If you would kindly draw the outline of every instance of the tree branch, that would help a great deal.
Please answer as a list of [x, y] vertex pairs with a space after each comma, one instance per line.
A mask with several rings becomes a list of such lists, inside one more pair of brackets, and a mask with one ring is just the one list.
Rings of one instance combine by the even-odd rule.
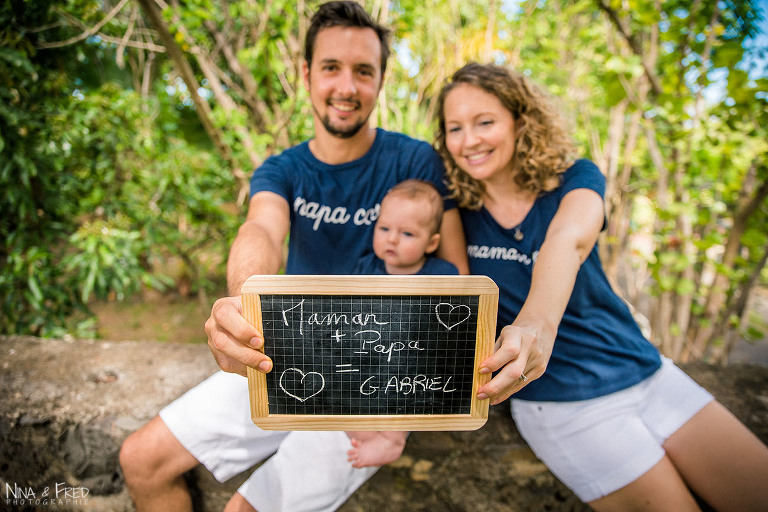
[[[97, 32], [89, 35], [98, 35], [103, 41], [114, 44], [118, 46], [123, 45], [129, 47], [146, 50], [151, 52], [160, 53], [165, 53], [166, 49], [164, 46], [155, 44], [151, 42], [131, 41], [133, 40], [124, 41], [123, 39], [107, 35], [101, 32]], [[65, 12], [59, 10], [58, 14], [70, 24], [78, 27], [86, 32], [92, 29], [76, 18]], [[45, 27], [38, 27], [38, 29], [29, 29], [31, 30], [42, 31], [54, 25], [49, 25]], [[60, 47], [64, 45], [59, 43], [57, 46], [50, 46], [46, 48]], [[37, 45], [38, 48], [43, 49], [43, 46]], [[54, 44], [52, 43], [42, 43], [45, 44]], [[57, 26], [61, 26], [60, 22]]]
[[224, 142], [221, 132], [217, 129], [212, 120], [212, 114], [209, 104], [198, 95], [199, 84], [188, 61], [169, 30], [155, 0], [137, 0], [145, 14], [157, 31], [160, 38], [164, 43], [171, 58], [178, 72], [186, 84], [190, 92], [190, 96], [195, 106], [199, 120], [220, 154], [234, 169], [238, 166], [233, 160], [229, 146]]
[[128, 27], [119, 44], [116, 51], [116, 60], [118, 67], [122, 69], [124, 65], [124, 50], [128, 41], [129, 41], [135, 27], [136, 20], [138, 15], [138, 6], [134, 5], [132, 9], [129, 22]]
[[[95, 34], [119, 12], [127, 2], [129, 0], [121, 0], [102, 20], [93, 27], [88, 29], [79, 35], [63, 41], [52, 42], [48, 43], [41, 43], [37, 45], [37, 47], [43, 49], [67, 46], [83, 40]], [[57, 8], [54, 10], [61, 15], [66, 15], [68, 14]]]
[[619, 13], [603, 0], [597, 0], [597, 6], [606, 13], [616, 28], [628, 44], [634, 54], [640, 57], [644, 72], [650, 83], [654, 93], [658, 95], [663, 92], [659, 79], [643, 50], [639, 41], [632, 32], [625, 20], [619, 17]]

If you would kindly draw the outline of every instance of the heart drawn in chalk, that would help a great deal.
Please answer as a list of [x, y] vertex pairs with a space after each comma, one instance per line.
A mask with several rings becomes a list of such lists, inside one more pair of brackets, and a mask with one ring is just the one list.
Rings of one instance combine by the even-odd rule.
[[300, 370], [295, 368], [287, 368], [281, 375], [279, 382], [280, 388], [288, 395], [302, 402], [303, 402], [323, 391], [325, 383], [324, 378], [319, 372], [307, 372], [306, 374]]
[[440, 303], [436, 306], [435, 310], [438, 322], [443, 325], [446, 329], [450, 330], [469, 319], [471, 314], [471, 311], [469, 307], [465, 305], [456, 305], [456, 306], [446, 303]]

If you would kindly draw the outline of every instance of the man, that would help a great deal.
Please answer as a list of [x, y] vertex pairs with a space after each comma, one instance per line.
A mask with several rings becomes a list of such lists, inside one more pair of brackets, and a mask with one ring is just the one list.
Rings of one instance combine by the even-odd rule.
[[[191, 498], [181, 475], [202, 462], [221, 482], [270, 457], [254, 472], [227, 504], [226, 511], [251, 510], [336, 510], [377, 468], [356, 469], [345, 459], [350, 441], [344, 432], [265, 432], [251, 423], [245, 373], [246, 365], [268, 373], [272, 367], [271, 360], [258, 350], [264, 343], [260, 333], [242, 317], [240, 287], [251, 274], [276, 274], [283, 264], [282, 249], [286, 235], [290, 235], [286, 272], [296, 274], [350, 273], [359, 258], [371, 250], [372, 233], [380, 202], [388, 189], [407, 177], [432, 181], [445, 193], [440, 159], [427, 143], [367, 126], [382, 84], [388, 53], [388, 30], [374, 23], [363, 9], [355, 2], [330, 2], [319, 7], [307, 32], [302, 76], [314, 109], [315, 138], [268, 159], [252, 176], [248, 217], [240, 228], [229, 255], [227, 273], [230, 296], [216, 301], [206, 325], [210, 347], [222, 371], [216, 374], [164, 409], [160, 415], [126, 439], [119, 456], [126, 482], [138, 510], [191, 510]], [[465, 274], [468, 268], [458, 211], [449, 207], [443, 222], [440, 256], [455, 264]]]

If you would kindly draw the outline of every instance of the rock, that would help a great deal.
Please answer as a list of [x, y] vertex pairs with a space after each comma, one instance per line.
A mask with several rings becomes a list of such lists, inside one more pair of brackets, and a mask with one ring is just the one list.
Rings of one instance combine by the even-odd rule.
[[[60, 340], [0, 336], [0, 510], [125, 512], [133, 510], [118, 467], [117, 454], [123, 439], [153, 417], [163, 406], [218, 369], [206, 346], [155, 342], [105, 342], [82, 340]], [[522, 512], [543, 510], [581, 512], [589, 510], [538, 461], [517, 432], [506, 407], [492, 407], [487, 424], [475, 432], [412, 432], [402, 457], [379, 471], [340, 508], [340, 512], [387, 510], [397, 512], [445, 510], [475, 512], [495, 511]], [[712, 393], [764, 441], [768, 441], [768, 366], [741, 364], [722, 367], [693, 362], [682, 368]], [[221, 485], [202, 467], [187, 475], [199, 512], [220, 511], [248, 474], [244, 473]], [[19, 497], [32, 494], [39, 500], [46, 491], [49, 502], [43, 506], [20, 504]]]
[[435, 464], [429, 460], [421, 459], [414, 464], [411, 470], [411, 479], [416, 482], [422, 482], [430, 480], [430, 471]]
[[[86, 340], [67, 341], [26, 337], [0, 337], [0, 356], [4, 363], [0, 372], [0, 466], [0, 509], [9, 504], [6, 486], [35, 494], [38, 499], [47, 488], [51, 500], [59, 486], [62, 501], [52, 500], [44, 510], [85, 510], [111, 512], [130, 511], [133, 507], [124, 485], [118, 462], [118, 452], [123, 439], [150, 419], [166, 404], [218, 369], [206, 345], [189, 345], [149, 342], [128, 342], [110, 343]], [[64, 497], [66, 489], [87, 489], [87, 497], [77, 499]], [[10, 510], [38, 510], [26, 502], [14, 507]], [[206, 510], [222, 510], [221, 501]]]

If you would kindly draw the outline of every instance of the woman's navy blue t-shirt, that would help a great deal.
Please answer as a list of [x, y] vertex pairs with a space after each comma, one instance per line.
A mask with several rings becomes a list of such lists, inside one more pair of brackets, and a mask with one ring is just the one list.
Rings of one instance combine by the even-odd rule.
[[[553, 352], [545, 374], [515, 394], [513, 398], [541, 401], [571, 401], [589, 399], [627, 388], [645, 379], [660, 367], [661, 362], [659, 352], [642, 334], [624, 301], [614, 292], [602, 269], [597, 244], [579, 269], [572, 294], [559, 327]], [[477, 211], [461, 210], [468, 247], [470, 273], [490, 276], [500, 288], [498, 330], [513, 322], [527, 297], [531, 282], [532, 270], [549, 226], [565, 194], [579, 188], [587, 188], [605, 197], [605, 178], [594, 164], [587, 160], [579, 160], [563, 174], [561, 186], [537, 198], [531, 210], [518, 228], [523, 234], [522, 240], [515, 240], [515, 230], [501, 227], [484, 208]]]

